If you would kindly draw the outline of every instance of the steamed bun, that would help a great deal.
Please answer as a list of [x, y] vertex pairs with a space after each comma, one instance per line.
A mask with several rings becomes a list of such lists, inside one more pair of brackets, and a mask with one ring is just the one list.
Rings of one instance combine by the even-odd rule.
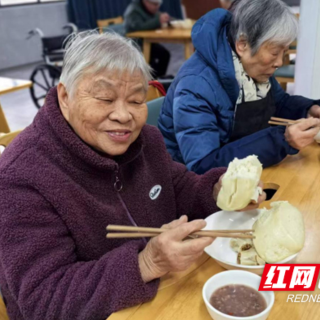
[[268, 263], [276, 263], [300, 251], [303, 247], [305, 239], [305, 233], [303, 217], [299, 210], [286, 201], [279, 201], [271, 204], [271, 210], [263, 209], [258, 219], [254, 224], [253, 227], [255, 238], [253, 240], [254, 246], [260, 257]]
[[261, 188], [257, 186], [260, 180], [262, 169], [262, 165], [256, 156], [252, 155], [240, 160], [236, 158], [229, 164], [228, 169], [222, 180], [222, 186], [218, 196], [217, 203], [218, 207], [224, 210], [229, 211], [239, 210], [245, 208], [252, 200], [257, 201], [259, 196], [262, 192]]
[[186, 20], [179, 20], [171, 21], [170, 23], [173, 28], [180, 29], [192, 29], [192, 28], [194, 24], [193, 20], [189, 19], [184, 19]]

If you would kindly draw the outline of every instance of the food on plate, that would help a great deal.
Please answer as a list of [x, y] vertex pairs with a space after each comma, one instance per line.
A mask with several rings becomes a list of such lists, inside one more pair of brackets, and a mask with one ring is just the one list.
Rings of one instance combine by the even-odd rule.
[[261, 187], [258, 187], [262, 171], [262, 165], [256, 156], [252, 155], [240, 160], [237, 158], [230, 162], [226, 173], [222, 179], [222, 186], [218, 196], [217, 203], [218, 207], [224, 210], [229, 211], [239, 210], [245, 208], [252, 200], [257, 201], [262, 191]]
[[251, 239], [244, 239], [238, 238], [240, 239], [231, 239], [230, 244], [231, 248], [236, 252], [238, 253], [244, 250], [246, 250], [250, 249], [253, 245], [253, 243]]
[[305, 239], [305, 231], [303, 217], [299, 210], [286, 201], [279, 201], [271, 204], [271, 210], [263, 209], [257, 220], [254, 224], [253, 227], [255, 239], [253, 241], [254, 246], [260, 257], [268, 263], [275, 263], [297, 253], [303, 248]]
[[251, 266], [260, 265], [265, 265], [265, 261], [259, 257], [259, 256], [256, 251], [252, 246], [251, 248], [247, 250], [243, 250], [238, 253], [237, 260], [238, 264], [245, 265], [253, 265]]
[[263, 296], [256, 290], [248, 286], [235, 284], [233, 285], [228, 285], [220, 288], [214, 291], [210, 299], [210, 304], [216, 309], [223, 313], [231, 316], [240, 317], [247, 317], [259, 314], [267, 308], [267, 303]]
[[255, 237], [253, 240], [249, 239], [230, 239], [230, 247], [237, 253], [237, 262], [242, 265], [263, 265], [266, 263], [275, 263], [285, 259], [290, 256], [295, 254], [303, 248], [305, 237], [304, 224], [302, 215], [299, 210], [286, 201], [280, 201], [271, 203], [271, 210], [263, 209], [252, 228], [254, 230], [253, 234]]
[[253, 243], [251, 239], [231, 239], [230, 244], [231, 248], [237, 253], [237, 263], [243, 265], [249, 265], [253, 266], [260, 265], [264, 265], [265, 261], [259, 257], [259, 256], [254, 247]]

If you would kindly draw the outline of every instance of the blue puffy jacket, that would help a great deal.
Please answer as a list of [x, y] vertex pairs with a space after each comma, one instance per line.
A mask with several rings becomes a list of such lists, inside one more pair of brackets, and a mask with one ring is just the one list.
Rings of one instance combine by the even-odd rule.
[[[265, 168], [279, 162], [289, 154], [294, 154], [299, 151], [289, 146], [284, 137], [285, 127], [270, 127], [230, 143], [228, 143], [232, 131], [235, 106], [239, 93], [239, 88], [235, 75], [231, 50], [227, 38], [227, 27], [231, 20], [231, 13], [222, 9], [215, 9], [204, 16], [196, 23], [192, 31], [192, 38], [196, 51], [190, 59], [184, 63], [169, 90], [161, 110], [158, 125], [164, 137], [169, 152], [174, 160], [185, 163], [189, 170], [199, 173], [203, 173], [214, 167], [227, 166], [235, 157], [242, 158], [255, 153]], [[277, 110], [275, 116], [290, 119], [297, 119], [306, 117], [308, 109], [320, 101], [315, 101], [299, 96], [291, 96], [285, 93], [273, 76], [270, 80]]]

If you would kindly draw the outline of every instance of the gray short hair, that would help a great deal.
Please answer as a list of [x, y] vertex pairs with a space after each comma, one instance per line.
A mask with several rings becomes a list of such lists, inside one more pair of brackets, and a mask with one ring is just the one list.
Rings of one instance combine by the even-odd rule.
[[137, 46], [132, 40], [125, 38], [115, 33], [108, 33], [100, 34], [96, 31], [87, 31], [71, 35], [66, 42], [66, 49], [60, 82], [64, 84], [68, 92], [72, 95], [76, 82], [85, 74], [89, 72], [98, 73], [103, 70], [125, 72], [133, 73], [139, 70], [145, 80], [146, 89], [148, 85], [148, 81], [152, 79], [151, 70]]
[[288, 45], [295, 40], [298, 34], [298, 21], [295, 15], [291, 11], [289, 7], [281, 0], [236, 0], [230, 10], [233, 15], [229, 32], [229, 36], [234, 44], [242, 37], [246, 39], [252, 51], [252, 55], [256, 54], [262, 44], [268, 41], [281, 45]]

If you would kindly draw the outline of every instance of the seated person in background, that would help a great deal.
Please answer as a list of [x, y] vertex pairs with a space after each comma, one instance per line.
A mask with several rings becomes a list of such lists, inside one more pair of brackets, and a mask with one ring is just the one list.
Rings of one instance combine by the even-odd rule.
[[[126, 33], [138, 31], [151, 30], [159, 29], [164, 24], [168, 23], [170, 20], [169, 14], [160, 12], [159, 9], [162, 3], [162, 0], [133, 0], [126, 10], [124, 14]], [[161, 77], [166, 75], [166, 74], [170, 59], [170, 52], [163, 46], [159, 44], [151, 44], [151, 56], [150, 65], [154, 71], [152, 75], [156, 78]], [[142, 45], [142, 41], [139, 41], [139, 44]]]
[[[159, 120], [159, 127], [165, 139], [166, 145], [173, 159], [186, 164], [189, 170], [199, 173], [203, 173], [214, 167], [227, 166], [235, 157], [242, 158], [255, 153], [265, 168], [277, 163], [288, 155], [292, 155], [313, 142], [315, 136], [320, 128], [320, 111], [319, 102], [299, 96], [291, 96], [283, 91], [272, 74], [283, 64], [283, 57], [289, 45], [297, 37], [298, 25], [297, 19], [288, 6], [280, 0], [241, 0], [234, 3], [231, 12], [220, 9], [213, 10], [200, 19], [193, 28], [192, 37], [196, 51], [190, 59], [183, 65], [170, 88], [163, 105]], [[312, 117], [290, 127], [269, 127], [268, 122], [272, 116], [293, 119]]]
[[[148, 83], [151, 77], [149, 68], [141, 54], [130, 41], [115, 34], [80, 33], [67, 45], [60, 84], [49, 92], [45, 105], [39, 112], [31, 125], [18, 136], [6, 149], [0, 159], [0, 287], [7, 305], [8, 314], [12, 320], [106, 319], [110, 314], [120, 309], [144, 302], [155, 296], [159, 282], [159, 278], [168, 272], [187, 269], [203, 252], [204, 248], [212, 242], [211, 237], [182, 241], [189, 234], [206, 226], [203, 218], [218, 210], [216, 201], [220, 186], [219, 178], [225, 172], [224, 168], [214, 169], [202, 176], [190, 172], [181, 164], [175, 163], [168, 154], [161, 134], [156, 127], [146, 125], [147, 109], [145, 102]], [[166, 223], [167, 231], [148, 242], [144, 239], [106, 239], [106, 226], [110, 224], [160, 227]], [[265, 199], [263, 194], [259, 202]]]
[[220, 0], [221, 7], [224, 9], [229, 10], [232, 4], [235, 0]]

